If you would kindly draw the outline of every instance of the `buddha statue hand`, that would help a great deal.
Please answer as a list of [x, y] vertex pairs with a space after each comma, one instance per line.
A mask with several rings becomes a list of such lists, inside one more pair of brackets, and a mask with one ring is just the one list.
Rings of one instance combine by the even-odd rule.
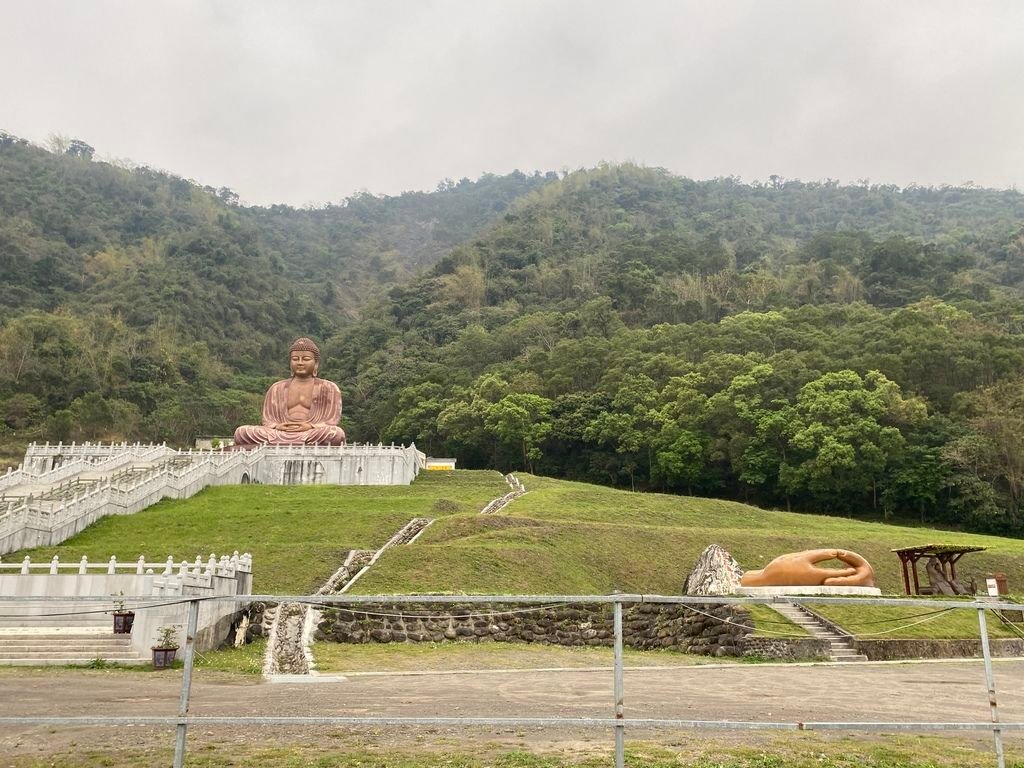
[[277, 429], [281, 431], [290, 433], [305, 432], [311, 430], [314, 426], [308, 422], [287, 422], [282, 424], [277, 425]]
[[[819, 549], [785, 554], [774, 559], [762, 569], [748, 571], [741, 579], [741, 586], [874, 586], [874, 573], [869, 563], [857, 553], [836, 549]], [[850, 567], [838, 569], [819, 567], [815, 563], [837, 559]]]

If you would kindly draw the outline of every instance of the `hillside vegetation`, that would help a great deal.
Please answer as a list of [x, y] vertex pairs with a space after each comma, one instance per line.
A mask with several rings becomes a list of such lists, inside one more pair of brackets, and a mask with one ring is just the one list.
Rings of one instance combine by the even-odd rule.
[[0, 265], [9, 289], [0, 300], [0, 439], [12, 456], [26, 440], [152, 439], [185, 445], [201, 434], [225, 435], [258, 419], [260, 398], [270, 381], [284, 374], [287, 343], [300, 333], [316, 337], [325, 352], [320, 373], [342, 385], [345, 429], [353, 441], [413, 442], [433, 455], [456, 455], [462, 467], [519, 470], [606, 485], [740, 500], [766, 506], [1019, 535], [1024, 532], [1024, 195], [1012, 190], [804, 182], [779, 178], [747, 185], [734, 178], [697, 181], [626, 163], [560, 174], [521, 173], [442, 182], [436, 192], [384, 197], [362, 194], [320, 209], [246, 208], [232, 190], [206, 188], [165, 173], [95, 162], [89, 145], [74, 141], [48, 152], [0, 134]]

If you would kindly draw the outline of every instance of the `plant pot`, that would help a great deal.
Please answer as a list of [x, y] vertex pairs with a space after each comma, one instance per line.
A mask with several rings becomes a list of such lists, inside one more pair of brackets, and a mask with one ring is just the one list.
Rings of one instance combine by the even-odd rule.
[[151, 647], [153, 669], [166, 669], [172, 667], [178, 647], [169, 648], [165, 648]]
[[115, 611], [113, 614], [113, 634], [130, 634], [132, 630], [135, 613], [131, 611]]

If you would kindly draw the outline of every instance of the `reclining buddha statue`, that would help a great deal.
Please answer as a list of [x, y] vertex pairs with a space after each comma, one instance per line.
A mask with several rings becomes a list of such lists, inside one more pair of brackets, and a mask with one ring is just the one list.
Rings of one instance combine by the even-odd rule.
[[291, 378], [275, 382], [268, 390], [264, 400], [261, 425], [244, 425], [237, 428], [234, 434], [234, 445], [243, 448], [264, 444], [275, 445], [342, 445], [345, 441], [345, 432], [339, 425], [342, 403], [340, 390], [333, 382], [318, 378], [320, 351], [310, 339], [304, 337], [296, 340], [290, 347], [290, 360]]

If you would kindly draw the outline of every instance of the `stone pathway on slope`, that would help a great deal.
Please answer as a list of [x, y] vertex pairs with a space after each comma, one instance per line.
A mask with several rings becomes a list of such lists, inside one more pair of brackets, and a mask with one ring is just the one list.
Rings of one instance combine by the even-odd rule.
[[[284, 675], [304, 675], [315, 674], [315, 665], [310, 648], [314, 631], [319, 622], [320, 612], [317, 606], [300, 603], [287, 603], [267, 608], [264, 614], [264, 625], [267, 629], [268, 645], [264, 663], [263, 674], [268, 677]], [[411, 544], [434, 520], [427, 518], [414, 518], [396, 533], [379, 550], [353, 550], [349, 552], [342, 566], [317, 590], [316, 595], [340, 594], [348, 590], [377, 560], [388, 549], [394, 546]]]
[[513, 501], [527, 492], [525, 486], [511, 473], [505, 475], [505, 479], [512, 490], [503, 496], [495, 499], [490, 502], [481, 510], [481, 514], [494, 514], [499, 512], [509, 505]]
[[[316, 674], [314, 661], [310, 650], [313, 634], [319, 622], [321, 611], [315, 606], [298, 603], [288, 603], [277, 606], [268, 607], [264, 613], [263, 621], [268, 640], [263, 672], [266, 677]], [[426, 518], [414, 518], [402, 528], [377, 551], [354, 550], [349, 553], [344, 563], [315, 594], [320, 595], [344, 593], [369, 569], [386, 550], [393, 546], [412, 544], [434, 520]], [[495, 514], [506, 508], [510, 503], [527, 492], [525, 486], [510, 472], [504, 477], [511, 491], [491, 501], [481, 510], [481, 514]]]

